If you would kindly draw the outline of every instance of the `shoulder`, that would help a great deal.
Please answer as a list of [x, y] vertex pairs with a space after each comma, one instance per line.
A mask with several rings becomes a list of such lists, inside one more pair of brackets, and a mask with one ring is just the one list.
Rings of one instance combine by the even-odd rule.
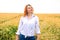
[[25, 18], [26, 20], [26, 16], [21, 16], [20, 19], [24, 20]]
[[39, 18], [36, 14], [35, 17], [36, 19], [40, 19]]
[[34, 14], [33, 13], [33, 17], [38, 18], [38, 16]]
[[21, 16], [20, 19], [22, 20], [24, 17], [25, 16]]

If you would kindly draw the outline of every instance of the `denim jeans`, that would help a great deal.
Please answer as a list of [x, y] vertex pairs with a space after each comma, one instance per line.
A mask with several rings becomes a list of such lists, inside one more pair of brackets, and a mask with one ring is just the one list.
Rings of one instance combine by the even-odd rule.
[[19, 36], [19, 40], [35, 40], [35, 36], [29, 36], [25, 38], [25, 35], [21, 34]]

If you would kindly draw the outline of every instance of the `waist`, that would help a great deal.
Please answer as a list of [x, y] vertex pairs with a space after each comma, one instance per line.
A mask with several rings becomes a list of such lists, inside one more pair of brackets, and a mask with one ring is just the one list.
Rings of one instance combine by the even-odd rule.
[[34, 36], [35, 34], [35, 32], [28, 32], [20, 31], [20, 34], [22, 34], [26, 36]]
[[20, 35], [26, 37], [24, 38], [29, 37], [35, 37], [35, 35], [25, 35], [21, 33], [20, 34]]

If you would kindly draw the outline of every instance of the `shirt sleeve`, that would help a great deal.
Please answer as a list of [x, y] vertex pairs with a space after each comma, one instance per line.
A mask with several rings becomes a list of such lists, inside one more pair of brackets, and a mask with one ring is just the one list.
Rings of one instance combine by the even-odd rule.
[[36, 16], [35, 28], [35, 30], [36, 34], [40, 34], [41, 33], [40, 30], [39, 22], [39, 18]]
[[19, 35], [22, 27], [22, 17], [21, 17], [19, 22], [18, 29], [16, 33], [18, 35]]

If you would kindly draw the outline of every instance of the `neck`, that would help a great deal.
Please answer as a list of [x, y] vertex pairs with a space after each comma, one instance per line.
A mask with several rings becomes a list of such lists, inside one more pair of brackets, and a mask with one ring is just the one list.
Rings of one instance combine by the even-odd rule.
[[31, 16], [32, 14], [33, 13], [28, 13], [28, 16]]

